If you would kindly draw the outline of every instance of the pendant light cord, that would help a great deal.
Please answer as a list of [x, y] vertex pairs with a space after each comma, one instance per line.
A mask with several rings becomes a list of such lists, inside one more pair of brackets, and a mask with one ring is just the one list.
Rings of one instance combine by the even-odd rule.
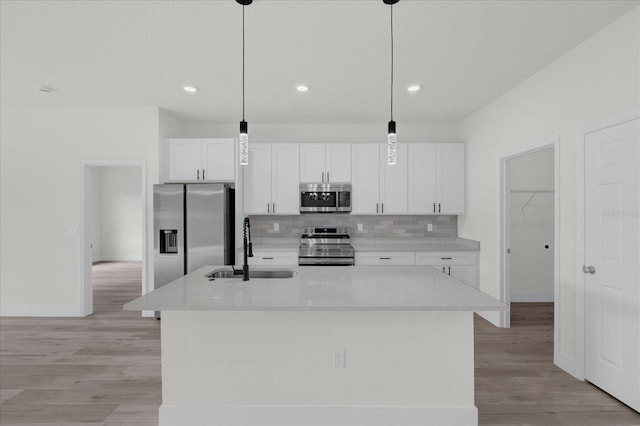
[[390, 17], [391, 17], [390, 21], [391, 25], [390, 24], [391, 34], [391, 91], [390, 96], [391, 100], [390, 104], [391, 108], [391, 121], [393, 121], [393, 98], [394, 76], [394, 53], [393, 30], [393, 4], [390, 5], [391, 12]]
[[245, 121], [245, 21], [244, 10], [246, 6], [242, 5], [242, 116], [242, 120]]

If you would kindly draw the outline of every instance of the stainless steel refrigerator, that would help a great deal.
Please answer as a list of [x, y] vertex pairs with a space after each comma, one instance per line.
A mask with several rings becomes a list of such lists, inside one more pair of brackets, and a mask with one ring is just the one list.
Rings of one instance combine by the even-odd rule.
[[154, 288], [158, 288], [205, 265], [232, 265], [235, 261], [234, 226], [234, 189], [224, 184], [206, 184], [168, 184], [154, 185]]

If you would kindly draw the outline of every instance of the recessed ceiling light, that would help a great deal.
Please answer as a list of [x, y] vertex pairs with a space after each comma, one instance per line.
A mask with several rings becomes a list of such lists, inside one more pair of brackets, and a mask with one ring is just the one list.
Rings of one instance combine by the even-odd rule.
[[301, 84], [300, 84], [296, 86], [296, 90], [299, 92], [307, 92], [309, 90], [309, 86]]
[[181, 86], [185, 92], [191, 93], [195, 93], [199, 90], [195, 87], [190, 85], [188, 85]]
[[412, 85], [407, 88], [407, 90], [410, 92], [416, 92], [420, 90], [420, 86], [418, 85]]

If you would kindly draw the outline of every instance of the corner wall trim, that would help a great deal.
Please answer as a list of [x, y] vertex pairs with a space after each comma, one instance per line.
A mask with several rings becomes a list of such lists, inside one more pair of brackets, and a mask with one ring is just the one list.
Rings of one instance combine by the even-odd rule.
[[449, 426], [478, 425], [477, 407], [473, 406], [439, 407], [367, 406], [199, 406], [161, 405], [159, 411], [159, 426], [192, 426], [197, 425], [224, 426], [346, 426], [350, 425], [369, 426], [428, 426], [432, 425]]

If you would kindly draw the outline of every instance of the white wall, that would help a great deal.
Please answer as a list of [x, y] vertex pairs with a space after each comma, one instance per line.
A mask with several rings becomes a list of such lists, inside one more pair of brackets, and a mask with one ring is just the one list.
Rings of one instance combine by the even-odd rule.
[[98, 222], [93, 224], [93, 230], [98, 233], [92, 236], [93, 254], [93, 261], [142, 261], [142, 225], [140, 213], [141, 192], [140, 169], [136, 167], [122, 167], [94, 166], [93, 171], [93, 186], [96, 192], [92, 194], [94, 201], [93, 205], [100, 210], [93, 210], [93, 217]]
[[[158, 108], [35, 108], [12, 107], [3, 105], [1, 109], [1, 181], [0, 232], [2, 236], [0, 250], [0, 314], [5, 315], [55, 315], [66, 316], [81, 315], [81, 235], [82, 161], [90, 159], [146, 159], [147, 169], [147, 227], [152, 226], [152, 193], [150, 186], [158, 180]], [[147, 276], [152, 278], [152, 250], [147, 250]], [[148, 232], [148, 244], [153, 232]]]
[[559, 295], [559, 342], [556, 355], [571, 363], [575, 355], [574, 286], [574, 140], [578, 128], [639, 108], [640, 43], [639, 10], [636, 8], [493, 102], [475, 113], [460, 124], [461, 138], [468, 141], [468, 214], [459, 219], [459, 236], [481, 241], [480, 266], [480, 288], [489, 294], [497, 295], [499, 285], [498, 262], [498, 188], [500, 159], [559, 139], [560, 184], [559, 253], [560, 290]]
[[[375, 142], [386, 143], [387, 127], [387, 122], [375, 123], [253, 123], [249, 121], [249, 134], [250, 142], [298, 142], [302, 143], [309, 142], [327, 143], [332, 142], [356, 143], [363, 142]], [[431, 124], [407, 123], [398, 122], [398, 142], [432, 142], [459, 141], [457, 125], [453, 123]], [[239, 123], [235, 123], [203, 124], [185, 123], [183, 137], [238, 137]]]
[[511, 189], [510, 198], [511, 253], [509, 257], [511, 265], [511, 302], [553, 302], [554, 296], [554, 148], [547, 148], [509, 160]]

